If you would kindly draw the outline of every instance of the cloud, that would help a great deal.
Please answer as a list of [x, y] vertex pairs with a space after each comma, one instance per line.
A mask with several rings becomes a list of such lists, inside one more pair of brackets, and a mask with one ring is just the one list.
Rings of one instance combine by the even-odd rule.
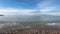
[[46, 0], [39, 2], [37, 5], [38, 7], [43, 9], [44, 8], [50, 7], [52, 5], [53, 1], [54, 0]]
[[9, 15], [31, 15], [33, 14], [29, 12], [32, 12], [37, 10], [33, 10], [21, 9], [0, 9], [0, 14]]
[[[59, 16], [60, 16], [59, 12], [60, 13], [57, 8], [58, 7], [54, 5], [54, 2], [57, 0], [45, 0], [43, 1], [38, 3], [37, 6], [39, 8], [40, 12], [40, 14], [48, 15]], [[57, 12], [57, 13], [55, 12], [56, 10]]]
[[33, 11], [29, 13], [40, 13], [40, 11], [36, 10], [38, 11]]

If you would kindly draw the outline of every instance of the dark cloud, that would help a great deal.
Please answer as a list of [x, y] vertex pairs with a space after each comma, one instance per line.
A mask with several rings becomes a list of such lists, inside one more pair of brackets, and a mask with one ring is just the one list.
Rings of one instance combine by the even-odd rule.
[[40, 13], [40, 11], [31, 11], [33, 12], [29, 12], [32, 13]]

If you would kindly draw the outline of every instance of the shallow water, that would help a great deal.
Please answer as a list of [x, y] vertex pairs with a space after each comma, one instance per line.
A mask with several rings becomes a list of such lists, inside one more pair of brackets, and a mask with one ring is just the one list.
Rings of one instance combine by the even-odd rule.
[[[44, 24], [44, 25], [57, 25], [60, 24], [60, 18], [57, 18], [57, 17], [49, 17], [47, 16], [47, 17], [41, 17], [41, 16], [29, 16], [29, 15], [23, 16], [23, 15], [4, 15], [4, 16], [0, 16], [0, 28], [2, 28], [3, 26], [11, 26], [12, 25], [12, 26], [17, 24], [19, 24], [17, 25], [17, 29], [19, 27], [23, 28], [24, 27], [24, 28], [27, 28], [33, 26], [33, 25], [37, 25], [37, 24]], [[21, 25], [23, 25], [21, 26]], [[22, 27], [22, 26], [24, 26]], [[59, 26], [60, 26], [60, 25]]]
[[24, 20], [40, 20], [39, 16], [31, 17], [33, 16], [28, 16], [16, 15], [7, 15], [3, 16], [0, 16], [0, 20], [6, 21], [10, 20], [8, 21], [12, 21], [17, 20], [17, 21]]

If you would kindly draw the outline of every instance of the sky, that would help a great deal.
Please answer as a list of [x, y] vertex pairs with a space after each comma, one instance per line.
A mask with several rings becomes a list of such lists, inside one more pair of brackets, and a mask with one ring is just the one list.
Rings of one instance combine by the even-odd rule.
[[31, 15], [41, 13], [39, 14], [47, 15], [60, 16], [60, 0], [0, 0], [0, 14], [9, 15]]
[[[47, 15], [56, 16], [60, 16], [60, 0], [0, 0], [0, 14], [5, 15]], [[48, 25], [55, 25], [56, 23], [48, 23]], [[46, 20], [48, 21], [48, 19], [45, 19]], [[3, 23], [2, 27], [4, 25]], [[42, 19], [44, 20], [44, 18]], [[14, 18], [14, 17], [13, 16], [13, 18]], [[33, 16], [33, 18], [34, 18], [34, 17]], [[52, 20], [52, 19], [51, 18], [51, 20]], [[58, 25], [59, 24], [57, 24], [57, 25]]]

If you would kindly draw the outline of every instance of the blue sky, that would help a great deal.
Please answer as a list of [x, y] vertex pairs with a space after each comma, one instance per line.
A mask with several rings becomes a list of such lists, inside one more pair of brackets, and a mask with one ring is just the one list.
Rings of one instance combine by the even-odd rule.
[[40, 1], [42, 0], [0, 0], [0, 6], [6, 8], [10, 8], [21, 9], [32, 9], [37, 7], [36, 4]]
[[[46, 14], [47, 15], [48, 14], [48, 15], [54, 15], [54, 16], [57, 16], [57, 15], [60, 16], [59, 13], [60, 13], [60, 0], [0, 0], [0, 14], [6, 14], [6, 15], [22, 15], [23, 12], [23, 15], [26, 15], [29, 14], [29, 15], [32, 15], [38, 12], [38, 11], [40, 11], [40, 14]], [[31, 13], [31, 12], [35, 12], [35, 13]], [[37, 12], [36, 11], [37, 11]], [[20, 13], [21, 13], [21, 14]]]
[[0, 7], [3, 8], [9, 8], [22, 9], [35, 9], [36, 8], [37, 10], [38, 6], [37, 4], [39, 4], [40, 8], [39, 6], [40, 9], [41, 5], [42, 5], [46, 6], [44, 5], [55, 6], [55, 7], [58, 6], [56, 7], [60, 6], [60, 0], [0, 0]]

